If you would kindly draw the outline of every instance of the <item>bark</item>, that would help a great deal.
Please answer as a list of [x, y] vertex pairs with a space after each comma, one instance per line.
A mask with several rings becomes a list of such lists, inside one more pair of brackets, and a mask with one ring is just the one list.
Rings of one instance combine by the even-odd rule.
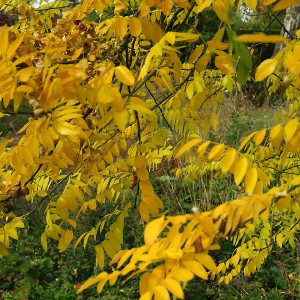
[[[291, 39], [296, 37], [295, 33], [298, 28], [299, 23], [300, 19], [300, 3], [291, 7], [286, 10], [286, 15], [284, 20], [283, 27], [281, 31], [281, 35]], [[276, 44], [273, 56], [274, 55], [276, 54], [284, 48], [285, 44], [281, 43], [282, 44]]]

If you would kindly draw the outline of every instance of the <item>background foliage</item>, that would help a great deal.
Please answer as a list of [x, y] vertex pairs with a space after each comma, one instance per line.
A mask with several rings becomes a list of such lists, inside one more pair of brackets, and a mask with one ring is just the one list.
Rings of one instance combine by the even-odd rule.
[[[170, 295], [182, 299], [186, 288], [190, 297], [200, 294], [222, 300], [229, 292], [233, 298], [266, 296], [276, 299], [297, 297], [299, 244], [296, 235], [299, 230], [299, 154], [300, 134], [298, 118], [300, 74], [299, 47], [299, 30], [288, 38], [279, 35], [285, 9], [300, 1], [235, 1], [231, 0], [165, 1], [132, 0], [128, 1], [85, 0], [79, 3], [65, 1], [43, 2], [35, 9], [29, 1], [0, 1], [4, 26], [0, 27], [1, 120], [2, 134], [0, 144], [0, 245], [2, 290], [6, 299], [25, 297], [52, 299], [94, 298], [102, 291], [109, 298], [169, 299]], [[273, 43], [285, 42], [285, 48], [273, 56]], [[119, 278], [125, 284], [126, 290], [113, 287]], [[255, 108], [265, 104], [277, 107], [261, 110], [262, 116]], [[245, 288], [247, 280], [241, 275], [254, 279], [250, 289]], [[217, 285], [232, 283], [229, 291]], [[246, 102], [254, 112], [252, 116], [245, 109]], [[86, 289], [96, 283], [98, 290]], [[264, 263], [271, 267], [259, 270]]]

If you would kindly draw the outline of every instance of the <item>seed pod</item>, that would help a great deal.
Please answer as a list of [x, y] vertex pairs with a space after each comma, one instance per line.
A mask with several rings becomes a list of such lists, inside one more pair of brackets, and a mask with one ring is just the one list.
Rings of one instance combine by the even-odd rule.
[[23, 195], [24, 196], [29, 194], [29, 189], [26, 185], [21, 191], [21, 195]]
[[10, 192], [12, 198], [17, 198], [18, 196], [18, 191], [14, 190], [12, 192], [11, 190], [11, 194]]

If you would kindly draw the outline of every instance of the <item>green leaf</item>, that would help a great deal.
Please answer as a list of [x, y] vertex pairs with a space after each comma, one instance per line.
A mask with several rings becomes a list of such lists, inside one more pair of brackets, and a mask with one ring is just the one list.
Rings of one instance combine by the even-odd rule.
[[248, 49], [245, 45], [241, 43], [236, 41], [236, 36], [233, 30], [228, 26], [227, 25], [226, 29], [228, 37], [229, 37], [230, 43], [233, 47], [237, 54], [240, 58], [243, 64], [247, 67], [248, 67], [249, 71], [249, 73], [252, 68], [252, 61], [251, 56]]
[[241, 86], [242, 86], [247, 82], [248, 78], [249, 78], [250, 70], [243, 61], [241, 61], [238, 66], [237, 73], [237, 79]]

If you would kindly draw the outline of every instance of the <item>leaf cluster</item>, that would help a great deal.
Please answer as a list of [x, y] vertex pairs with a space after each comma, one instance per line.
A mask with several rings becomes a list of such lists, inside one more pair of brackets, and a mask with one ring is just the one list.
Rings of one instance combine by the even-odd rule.
[[[298, 30], [296, 39], [262, 33], [238, 35], [233, 30], [231, 17], [234, 10], [241, 8], [242, 1], [222, 0], [163, 0], [97, 1], [85, 0], [70, 9], [70, 3], [66, 1], [47, 3], [36, 9], [27, 1], [0, 1], [0, 7], [17, 14], [19, 22], [12, 27], [0, 26], [0, 82], [1, 118], [10, 114], [8, 107], [12, 105], [15, 114], [24, 102], [29, 106], [30, 116], [18, 133], [18, 140], [2, 136], [0, 143], [0, 202], [6, 204], [16, 201], [26, 201], [32, 204], [30, 210], [21, 215], [3, 209], [0, 213], [0, 256], [6, 256], [12, 240], [18, 240], [18, 230], [24, 228], [24, 219], [29, 218], [40, 207], [44, 207], [45, 228], [41, 236], [42, 248], [47, 251], [50, 240], [55, 240], [60, 253], [83, 242], [84, 249], [93, 237], [98, 267], [103, 270], [108, 258], [118, 267], [111, 273], [103, 272], [82, 284], [79, 293], [96, 282], [99, 294], [107, 281], [113, 286], [119, 277], [131, 278], [141, 273], [140, 288], [141, 299], [169, 299], [171, 294], [182, 300], [184, 285], [195, 276], [205, 280], [218, 278], [219, 283], [228, 283], [242, 271], [248, 277], [260, 268], [274, 245], [281, 247], [288, 243], [295, 248], [300, 216], [299, 195], [299, 162], [300, 128], [298, 117], [299, 102], [300, 44]], [[236, 148], [209, 140], [209, 133], [219, 128], [218, 109], [228, 92], [238, 91], [252, 76], [252, 51], [244, 44], [286, 42], [285, 48], [273, 57], [263, 61], [255, 71], [254, 79], [259, 82], [265, 80], [270, 94], [283, 88], [288, 104], [277, 125], [254, 132], [244, 138]], [[194, 209], [194, 214], [169, 216], [162, 200], [155, 190], [150, 176], [159, 166], [173, 159], [180, 162], [174, 169], [175, 177], [195, 180], [209, 171], [215, 179], [231, 176], [237, 186], [246, 191], [239, 199], [224, 199], [223, 203], [207, 212]], [[144, 233], [144, 245], [122, 251], [124, 225], [129, 215], [137, 209], [141, 222], [147, 224]], [[198, 32], [197, 19], [207, 9], [211, 9], [220, 22], [220, 28], [207, 40]], [[231, 239], [236, 247], [235, 252], [228, 261], [215, 264], [211, 252], [219, 249], [220, 239]], [[279, 11], [299, 1], [249, 1], [245, 3], [250, 9]], [[78, 235], [76, 230], [88, 211], [100, 211], [104, 204], [111, 204], [114, 211], [99, 215], [99, 219]], [[93, 11], [100, 16], [96, 23], [88, 17]]]

